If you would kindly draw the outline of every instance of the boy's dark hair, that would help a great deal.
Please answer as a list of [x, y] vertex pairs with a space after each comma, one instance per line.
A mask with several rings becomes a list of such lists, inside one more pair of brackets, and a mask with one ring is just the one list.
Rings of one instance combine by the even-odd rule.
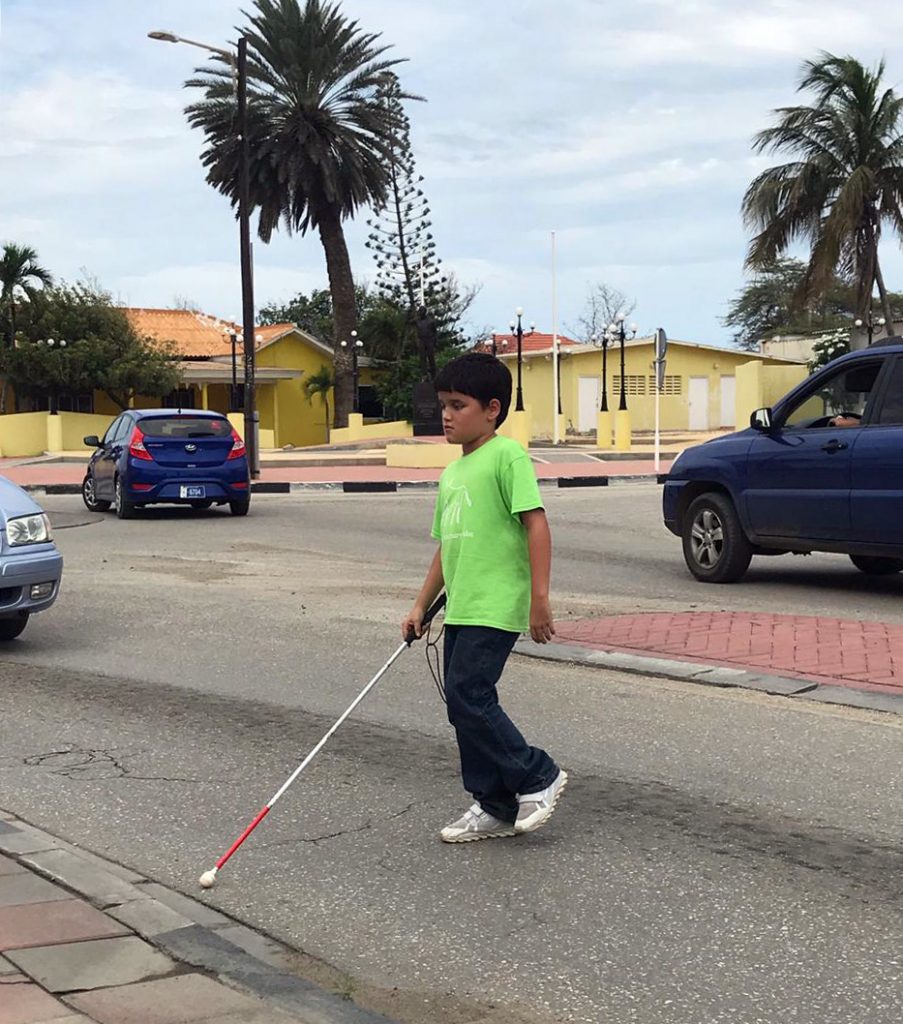
[[512, 379], [510, 371], [500, 360], [488, 353], [469, 352], [449, 362], [438, 373], [435, 379], [435, 391], [455, 391], [476, 398], [485, 409], [493, 397], [500, 402], [500, 411], [495, 424], [497, 429], [507, 417], [511, 401]]

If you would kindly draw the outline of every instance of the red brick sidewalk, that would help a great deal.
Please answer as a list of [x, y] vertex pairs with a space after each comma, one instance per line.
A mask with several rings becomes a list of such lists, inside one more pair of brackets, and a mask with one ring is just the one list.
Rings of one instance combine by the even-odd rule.
[[[438, 481], [442, 469], [395, 468], [383, 466], [352, 465], [337, 463], [333, 466], [296, 466], [262, 465], [260, 478], [262, 482], [339, 483], [346, 481]], [[539, 479], [607, 476], [618, 477], [647, 476], [655, 473], [652, 460], [634, 460], [603, 462], [584, 461], [578, 462], [546, 463], [534, 464]], [[84, 477], [86, 465], [77, 463], [35, 463], [28, 465], [17, 465], [15, 460], [0, 460], [0, 473], [15, 483], [24, 486], [36, 486], [65, 484], [79, 485]], [[661, 472], [667, 473], [671, 459], [662, 461]]]
[[830, 618], [754, 613], [717, 612], [711, 613], [684, 612], [680, 613], [648, 613], [569, 621], [556, 624], [557, 641], [608, 651], [641, 654], [733, 668], [746, 668], [781, 676], [903, 696], [903, 626]]

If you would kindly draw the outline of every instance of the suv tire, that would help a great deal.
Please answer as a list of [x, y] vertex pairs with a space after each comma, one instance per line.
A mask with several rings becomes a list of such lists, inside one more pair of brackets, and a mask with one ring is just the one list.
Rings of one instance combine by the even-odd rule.
[[854, 566], [865, 574], [879, 576], [892, 575], [903, 571], [903, 560], [889, 557], [871, 556], [849, 555], [850, 559]]
[[237, 500], [228, 502], [232, 516], [246, 516], [248, 513], [250, 505], [250, 499], [245, 499], [243, 500]]
[[700, 495], [690, 505], [683, 518], [682, 542], [684, 556], [687, 566], [696, 579], [709, 583], [730, 583], [740, 580], [749, 566], [753, 552], [752, 546], [744, 532], [731, 499], [722, 493], [712, 492]]

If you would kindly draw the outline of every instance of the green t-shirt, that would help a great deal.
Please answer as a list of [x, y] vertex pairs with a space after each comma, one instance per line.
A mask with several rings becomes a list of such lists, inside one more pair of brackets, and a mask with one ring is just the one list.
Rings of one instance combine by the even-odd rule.
[[518, 513], [543, 508], [532, 462], [519, 442], [497, 435], [472, 452], [451, 463], [441, 475], [432, 531], [441, 544], [441, 560], [447, 598], [444, 622], [454, 625], [479, 625], [515, 632], [528, 631], [531, 596], [531, 570], [526, 532]]

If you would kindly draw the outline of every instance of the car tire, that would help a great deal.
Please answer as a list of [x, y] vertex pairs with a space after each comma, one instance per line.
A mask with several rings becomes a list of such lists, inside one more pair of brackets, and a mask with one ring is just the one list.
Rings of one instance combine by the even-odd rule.
[[879, 576], [892, 575], [903, 571], [903, 560], [889, 557], [850, 555], [850, 559], [854, 566], [862, 572], [868, 575]]
[[89, 472], [85, 477], [82, 484], [82, 496], [84, 504], [89, 511], [96, 512], [105, 512], [109, 510], [112, 503], [109, 501], [96, 498], [95, 482], [92, 475]]
[[115, 505], [116, 513], [119, 519], [129, 519], [134, 518], [136, 506], [126, 498], [123, 492], [123, 487], [121, 477], [117, 475], [115, 482]]
[[748, 569], [754, 549], [745, 534], [731, 499], [723, 493], [711, 492], [699, 496], [691, 503], [684, 516], [682, 537], [684, 558], [690, 571], [697, 580], [710, 583], [731, 583], [740, 580]]
[[4, 618], [0, 618], [0, 642], [10, 641], [18, 637], [24, 631], [29, 619], [29, 612], [23, 612], [14, 617]]
[[250, 505], [250, 499], [243, 499], [245, 500], [230, 501], [229, 505], [232, 515], [237, 516], [246, 516], [248, 513]]

